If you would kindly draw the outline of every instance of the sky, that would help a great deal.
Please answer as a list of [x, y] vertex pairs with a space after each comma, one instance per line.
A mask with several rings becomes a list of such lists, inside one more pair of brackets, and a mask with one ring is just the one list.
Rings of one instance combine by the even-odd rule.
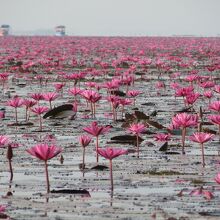
[[47, 30], [53, 32], [56, 25], [65, 25], [67, 34], [69, 35], [98, 36], [146, 36], [151, 35], [155, 36], [186, 35], [211, 36], [220, 35], [220, 12], [220, 0], [0, 0], [0, 24], [10, 24], [13, 33], [31, 33], [36, 30], [39, 33]]

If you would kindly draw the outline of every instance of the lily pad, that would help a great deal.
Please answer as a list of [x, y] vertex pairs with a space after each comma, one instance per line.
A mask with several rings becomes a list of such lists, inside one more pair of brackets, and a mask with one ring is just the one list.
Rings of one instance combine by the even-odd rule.
[[71, 109], [73, 109], [73, 105], [71, 104], [66, 104], [59, 106], [54, 108], [54, 109], [48, 111], [43, 117], [45, 119], [49, 117], [54, 118], [63, 118], [72, 116], [76, 113]]

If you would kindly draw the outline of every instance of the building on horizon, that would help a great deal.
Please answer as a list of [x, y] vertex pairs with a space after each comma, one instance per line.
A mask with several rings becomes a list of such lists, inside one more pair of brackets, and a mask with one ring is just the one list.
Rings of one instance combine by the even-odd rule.
[[0, 31], [0, 36], [6, 36], [10, 35], [10, 25], [4, 24], [2, 26], [1, 24]]
[[65, 36], [66, 35], [65, 30], [66, 27], [63, 25], [58, 25], [60, 26], [56, 26], [55, 29], [55, 36]]

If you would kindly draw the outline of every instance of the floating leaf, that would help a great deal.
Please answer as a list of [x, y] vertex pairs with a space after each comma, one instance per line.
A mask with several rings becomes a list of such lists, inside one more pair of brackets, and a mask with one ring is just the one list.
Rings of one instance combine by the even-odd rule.
[[216, 136], [217, 132], [208, 128], [202, 128], [202, 131], [208, 133], [215, 134]]
[[[113, 140], [109, 143], [113, 143], [126, 144], [132, 144], [136, 145], [137, 139], [136, 141], [136, 136], [128, 135], [121, 135], [119, 136], [115, 136], [110, 139]], [[139, 142], [140, 144], [143, 140], [141, 137], [138, 137]]]
[[165, 142], [159, 149], [159, 151], [163, 151], [163, 152], [168, 150], [168, 142]]
[[167, 127], [165, 127], [159, 123], [155, 121], [150, 120], [146, 120], [147, 123], [152, 126], [158, 129], [164, 129]]
[[51, 193], [55, 193], [68, 194], [83, 194], [90, 195], [89, 191], [85, 190], [85, 189], [80, 190], [68, 189], [64, 189], [60, 190], [52, 190]]
[[45, 119], [49, 117], [58, 117], [62, 118], [63, 117], [67, 117], [71, 116], [75, 114], [72, 109], [73, 109], [73, 105], [71, 104], [66, 104], [59, 106], [54, 108], [54, 109], [48, 111], [43, 117]]
[[93, 167], [92, 166], [91, 170], [97, 170], [102, 171], [108, 169], [108, 167], [104, 165], [97, 165]]
[[148, 116], [144, 113], [140, 111], [135, 111], [135, 113], [134, 113], [137, 119], [140, 120], [144, 120], [149, 119], [149, 116]]
[[123, 91], [117, 90], [113, 90], [112, 89], [111, 94], [114, 95], [122, 97], [126, 96], [126, 95]]

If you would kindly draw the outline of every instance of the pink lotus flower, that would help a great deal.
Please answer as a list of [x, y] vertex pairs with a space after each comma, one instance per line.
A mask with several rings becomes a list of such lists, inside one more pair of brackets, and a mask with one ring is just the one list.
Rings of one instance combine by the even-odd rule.
[[56, 90], [57, 91], [61, 91], [65, 85], [65, 83], [58, 83], [54, 84], [54, 86]]
[[102, 148], [98, 148], [98, 153], [105, 158], [111, 160], [121, 155], [129, 153], [128, 152], [128, 151], [124, 149], [120, 149], [108, 147], [104, 149]]
[[[91, 141], [91, 137], [87, 135], [81, 135], [79, 138], [79, 142], [83, 148], [83, 154], [82, 167], [83, 171], [85, 167], [85, 150], [86, 146], [87, 146], [89, 145]], [[84, 171], [83, 173], [83, 178], [84, 176]]]
[[216, 183], [220, 184], [220, 172], [216, 175], [215, 179]]
[[12, 182], [13, 178], [13, 171], [12, 164], [13, 152], [13, 148], [17, 148], [19, 145], [16, 143], [12, 143], [12, 142], [9, 138], [9, 137], [5, 135], [1, 135], [0, 138], [0, 148], [7, 148], [6, 158], [7, 158], [9, 164], [10, 176], [10, 182]]
[[5, 212], [6, 208], [6, 206], [2, 205], [0, 205], [0, 213], [1, 213]]
[[144, 132], [145, 132], [147, 127], [149, 126], [144, 124], [139, 123], [135, 124], [135, 123], [129, 126], [131, 127], [128, 128], [128, 132], [129, 131], [134, 134], [136, 135], [136, 140], [137, 154], [138, 159], [139, 157], [139, 135]]
[[120, 98], [118, 96], [114, 95], [109, 95], [107, 98], [107, 99], [111, 104], [112, 113], [113, 117], [113, 119], [114, 123], [117, 119], [117, 114], [116, 110], [118, 107], [120, 103]]
[[209, 99], [209, 105], [211, 103], [211, 99], [213, 96], [213, 94], [211, 90], [207, 90], [209, 91], [204, 91], [203, 96]]
[[127, 92], [127, 94], [129, 97], [133, 97], [134, 99], [134, 106], [135, 104], [135, 97], [142, 93], [143, 92], [141, 92], [137, 90], [131, 90]]
[[195, 89], [191, 86], [187, 87], [185, 87], [177, 89], [175, 95], [179, 97], [180, 96], [184, 97], [188, 95], [192, 94], [192, 93], [194, 90]]
[[125, 110], [124, 109], [126, 105], [131, 105], [132, 103], [132, 101], [130, 99], [126, 98], [125, 99], [121, 99], [119, 100], [119, 104], [122, 105], [122, 120], [124, 116], [124, 112]]
[[213, 94], [211, 90], [207, 90], [209, 91], [204, 91], [203, 96], [205, 96], [207, 98], [211, 99], [213, 96]]
[[23, 103], [23, 100], [21, 98], [17, 97], [16, 97], [12, 99], [7, 102], [7, 105], [15, 108], [15, 115], [16, 125], [18, 123], [17, 108], [21, 107]]
[[211, 88], [215, 86], [215, 83], [211, 81], [207, 81], [200, 83], [200, 87], [205, 88]]
[[199, 78], [199, 76], [197, 75], [189, 75], [184, 79], [187, 81], [192, 83], [193, 81], [197, 81]]
[[191, 94], [186, 96], [186, 103], [189, 105], [193, 105], [200, 96], [200, 94], [198, 93], [193, 93]]
[[84, 90], [85, 91], [81, 92], [81, 94], [89, 103], [90, 101], [91, 107], [91, 111], [93, 116], [95, 117], [96, 109], [95, 103], [99, 101], [102, 97], [98, 92], [91, 90]]
[[154, 137], [156, 141], [166, 142], [170, 140], [170, 136], [172, 135], [169, 134], [159, 133], [154, 136]]
[[220, 85], [215, 85], [214, 91], [217, 93], [220, 93]]
[[5, 111], [0, 111], [0, 119], [6, 118], [5, 117]]
[[30, 110], [29, 113], [29, 117], [28, 114], [28, 110], [32, 107], [37, 104], [37, 102], [33, 100], [24, 99], [26, 100], [23, 100], [23, 104], [26, 108], [26, 111], [25, 118], [27, 122], [30, 115]]
[[212, 115], [208, 116], [209, 120], [214, 124], [218, 125], [219, 133], [219, 140], [220, 138], [220, 114], [218, 115]]
[[55, 92], [50, 92], [43, 94], [43, 98], [44, 100], [49, 101], [50, 109], [52, 109], [52, 101], [56, 99], [58, 96], [59, 95]]
[[105, 127], [103, 126], [99, 127], [97, 122], [92, 122], [91, 126], [90, 126], [83, 128], [83, 130], [92, 135], [96, 137], [96, 159], [98, 164], [98, 151], [97, 151], [99, 146], [98, 141], [98, 139], [99, 135], [103, 134], [109, 131], [110, 127], [111, 126], [105, 126]]
[[178, 83], [174, 82], [172, 83], [170, 83], [170, 88], [175, 90], [178, 89], [179, 89], [180, 85]]
[[61, 148], [54, 146], [55, 145], [50, 146], [46, 144], [39, 144], [27, 150], [28, 153], [37, 158], [44, 161], [45, 165], [46, 178], [47, 186], [47, 193], [51, 192], [50, 191], [50, 185], [49, 181], [48, 166], [47, 161], [57, 156], [62, 150]]
[[129, 153], [128, 152], [128, 151], [124, 149], [120, 149], [108, 147], [104, 149], [98, 148], [98, 150], [97, 150], [99, 154], [110, 161], [110, 172], [111, 188], [112, 193], [114, 188], [113, 183], [113, 174], [112, 163], [112, 159], [113, 159], [121, 155]]
[[211, 110], [218, 111], [216, 112], [220, 113], [220, 101], [215, 101], [213, 102], [209, 105], [209, 109]]
[[189, 139], [194, 142], [200, 143], [202, 152], [202, 164], [204, 168], [205, 165], [205, 161], [204, 146], [203, 144], [206, 142], [210, 141], [214, 136], [213, 134], [201, 132], [196, 132], [191, 136], [190, 135]]
[[0, 135], [0, 147], [4, 146], [10, 143], [11, 142], [8, 136], [4, 135]]
[[144, 124], [139, 123], [135, 124], [135, 123], [131, 125], [130, 126], [128, 129], [130, 132], [136, 135], [140, 135], [142, 133], [146, 131], [146, 129], [148, 126]]
[[81, 94], [82, 90], [76, 87], [72, 87], [74, 88], [69, 89], [69, 94], [75, 96], [79, 94]]
[[38, 106], [36, 107], [31, 109], [31, 111], [38, 115], [39, 115], [39, 126], [41, 132], [42, 130], [42, 119], [41, 115], [46, 112], [48, 111], [48, 107], [42, 106]]
[[29, 96], [38, 102], [41, 100], [43, 100], [43, 95], [40, 93], [36, 93], [32, 94]]
[[191, 136], [190, 135], [189, 139], [194, 142], [200, 143], [202, 144], [211, 140], [214, 136], [214, 134], [207, 133], [201, 132], [196, 132]]
[[160, 81], [156, 83], [155, 87], [160, 90], [161, 89], [165, 89], [166, 87], [165, 83]]
[[91, 141], [91, 137], [87, 135], [82, 135], [79, 137], [79, 141], [82, 147], [84, 148], [89, 145], [89, 144]]
[[213, 193], [207, 190], [204, 190], [203, 187], [198, 188], [200, 189], [195, 189], [190, 192], [190, 195], [193, 196], [204, 196], [207, 200], [211, 200], [214, 196]]
[[220, 125], [220, 114], [218, 115], [212, 115], [208, 116], [209, 119], [213, 124]]
[[192, 115], [184, 113], [180, 113], [178, 114], [172, 118], [172, 122], [173, 128], [181, 128], [182, 130], [182, 154], [185, 154], [185, 143], [186, 129], [187, 127], [196, 126], [198, 122], [198, 116], [196, 115]]
[[54, 146], [55, 145], [50, 146], [46, 144], [39, 144], [27, 150], [28, 153], [35, 157], [36, 157], [41, 160], [46, 161], [51, 159], [58, 155], [62, 150], [61, 148]]

